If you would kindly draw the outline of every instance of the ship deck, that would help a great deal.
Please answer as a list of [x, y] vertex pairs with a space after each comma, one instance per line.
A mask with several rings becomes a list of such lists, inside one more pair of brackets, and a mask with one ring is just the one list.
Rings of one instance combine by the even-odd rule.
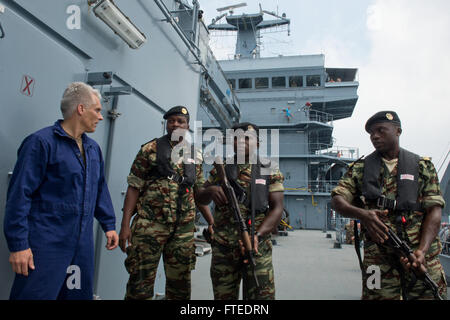
[[[288, 232], [288, 236], [278, 236], [274, 237], [277, 243], [273, 248], [273, 262], [275, 275], [276, 299], [285, 300], [307, 300], [311, 299], [328, 300], [356, 300], [360, 298], [361, 290], [361, 273], [353, 246], [349, 245], [342, 245], [341, 249], [333, 249], [335, 239], [334, 232], [330, 232], [333, 238], [326, 238], [326, 234], [321, 231], [311, 230], [295, 230]], [[211, 259], [211, 254], [197, 257], [196, 269], [192, 272], [192, 300], [208, 300], [213, 299], [213, 295], [209, 271]]]
[[[325, 232], [314, 230], [295, 230], [288, 232], [288, 236], [278, 236], [274, 237], [277, 243], [273, 248], [273, 262], [275, 275], [276, 295], [276, 300], [359, 300], [361, 295], [361, 275], [356, 254], [353, 245], [342, 244], [341, 248], [334, 249], [335, 232], [328, 232], [333, 238], [326, 238]], [[213, 294], [209, 271], [211, 259], [211, 253], [197, 257], [196, 269], [192, 273], [192, 300], [213, 300]]]

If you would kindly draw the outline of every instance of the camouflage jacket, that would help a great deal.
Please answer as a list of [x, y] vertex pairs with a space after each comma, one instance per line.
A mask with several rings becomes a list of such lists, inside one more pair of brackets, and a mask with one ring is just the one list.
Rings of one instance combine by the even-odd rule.
[[[143, 145], [139, 151], [131, 167], [130, 173], [127, 179], [129, 186], [139, 189], [140, 192], [137, 204], [137, 214], [142, 217], [151, 220], [155, 220], [162, 223], [174, 223], [177, 219], [178, 184], [175, 182], [166, 178], [156, 178], [151, 176], [151, 171], [157, 166], [156, 157], [156, 139]], [[194, 198], [194, 192], [203, 185], [204, 181], [201, 162], [202, 158], [200, 152], [196, 153], [196, 181], [193, 188], [189, 188], [189, 192], [182, 194], [181, 214], [178, 220], [178, 224], [186, 224], [194, 221], [196, 210]], [[179, 175], [183, 175], [183, 164], [180, 160], [176, 165], [171, 161], [171, 166]]]
[[[228, 206], [216, 207], [214, 213], [214, 239], [219, 243], [226, 246], [233, 247], [238, 246], [239, 232], [234, 220], [233, 213], [229, 210]], [[251, 164], [238, 164], [238, 177], [237, 182], [245, 189], [248, 196], [250, 196], [251, 172]], [[284, 178], [282, 174], [278, 169], [272, 174], [271, 174], [268, 180], [269, 184], [269, 192], [284, 192], [283, 182]], [[251, 209], [240, 203], [240, 211], [245, 221], [251, 218]], [[214, 185], [220, 184], [219, 183], [216, 171], [214, 167], [210, 172], [208, 180], [209, 184]], [[255, 215], [255, 230], [257, 230], [260, 225], [264, 220], [266, 212]]]
[[[439, 206], [443, 207], [445, 203], [441, 193], [437, 173], [431, 161], [427, 158], [421, 158], [419, 162], [419, 193], [418, 200], [422, 206], [422, 211], [401, 212], [400, 214], [405, 217], [406, 222], [402, 231], [396, 229], [395, 222], [396, 213], [390, 212], [384, 222], [394, 230], [403, 234], [404, 238], [409, 240], [413, 250], [418, 247], [420, 240], [420, 231], [422, 222], [427, 208], [434, 206]], [[366, 209], [376, 209], [376, 203], [364, 203], [360, 201], [362, 192], [364, 165], [364, 160], [360, 160], [352, 164], [347, 172], [340, 180], [338, 186], [334, 188], [331, 195], [341, 195], [350, 203]], [[380, 176], [382, 179], [382, 194], [391, 199], [395, 199], [397, 194], [397, 173], [398, 167], [397, 163], [390, 173], [383, 161], [381, 169]], [[436, 238], [427, 254], [429, 258], [438, 255], [441, 249], [441, 246], [438, 238]], [[361, 232], [363, 241], [369, 241], [362, 227]]]

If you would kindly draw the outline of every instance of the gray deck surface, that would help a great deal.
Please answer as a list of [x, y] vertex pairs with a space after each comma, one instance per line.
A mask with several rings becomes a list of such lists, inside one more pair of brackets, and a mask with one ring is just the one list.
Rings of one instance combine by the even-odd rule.
[[[273, 237], [277, 242], [273, 249], [273, 262], [275, 274], [276, 300], [359, 300], [361, 295], [361, 275], [356, 254], [353, 245], [342, 244], [341, 249], [334, 249], [335, 232], [328, 232], [333, 238], [326, 238], [326, 234], [321, 231], [311, 230], [296, 230], [288, 232], [286, 237], [279, 236]], [[209, 273], [211, 254], [206, 254], [201, 257], [197, 257], [196, 269], [192, 272], [192, 300], [213, 300], [212, 286]]]
[[[296, 230], [288, 232], [288, 236], [283, 237], [279, 236], [275, 237], [277, 243], [273, 250], [273, 260], [275, 275], [276, 299], [283, 300], [307, 300], [311, 299], [330, 300], [356, 300], [360, 299], [361, 289], [361, 272], [358, 265], [356, 254], [352, 245], [342, 245], [342, 249], [334, 249], [335, 233], [330, 231], [332, 238], [326, 238], [326, 234], [321, 231], [309, 230]], [[192, 300], [208, 300], [213, 299], [212, 287], [209, 273], [211, 254], [207, 254], [201, 257], [197, 257], [196, 269], [192, 272]]]

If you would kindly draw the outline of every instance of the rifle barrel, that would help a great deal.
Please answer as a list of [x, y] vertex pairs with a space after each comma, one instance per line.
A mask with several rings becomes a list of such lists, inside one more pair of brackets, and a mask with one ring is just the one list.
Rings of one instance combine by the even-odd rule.
[[[390, 239], [393, 244], [392, 248], [398, 252], [396, 253], [407, 258], [411, 263], [413, 260], [414, 254], [412, 250], [405, 241], [401, 240], [395, 232], [391, 228], [387, 226], [388, 230], [388, 235]], [[427, 287], [432, 291], [435, 298], [439, 300], [443, 300], [439, 293], [439, 288], [437, 284], [433, 281], [427, 272], [421, 274], [413, 269], [410, 269], [416, 277], [422, 279]]]

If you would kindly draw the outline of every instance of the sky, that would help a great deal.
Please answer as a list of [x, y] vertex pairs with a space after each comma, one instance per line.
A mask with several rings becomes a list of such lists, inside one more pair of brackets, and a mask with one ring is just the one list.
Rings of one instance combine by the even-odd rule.
[[[336, 146], [359, 147], [359, 155], [369, 155], [374, 149], [363, 127], [368, 118], [380, 110], [395, 110], [402, 121], [401, 146], [422, 156], [430, 156], [441, 178], [450, 159], [444, 160], [450, 149], [450, 87], [446, 80], [450, 75], [450, 1], [446, 0], [286, 0], [235, 0], [199, 0], [207, 24], [211, 23], [211, 19], [219, 15], [215, 8], [246, 2], [247, 7], [235, 9], [235, 14], [259, 12], [259, 2], [264, 10], [286, 14], [291, 21], [289, 37], [286, 32], [263, 34], [261, 56], [266, 57], [280, 55], [325, 54], [325, 67], [345, 67], [358, 68], [358, 102], [351, 118], [335, 121], [333, 134]], [[235, 36], [212, 36], [210, 44], [217, 60], [233, 58]], [[271, 18], [265, 14], [265, 19]]]

